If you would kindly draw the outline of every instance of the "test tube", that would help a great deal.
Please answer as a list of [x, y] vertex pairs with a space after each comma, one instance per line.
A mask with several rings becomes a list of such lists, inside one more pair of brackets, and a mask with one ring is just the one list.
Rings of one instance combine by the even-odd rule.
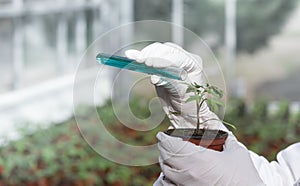
[[135, 61], [135, 60], [120, 56], [115, 55], [111, 55], [103, 53], [99, 53], [96, 58], [99, 63], [102, 64], [124, 69], [130, 70], [138, 72], [145, 73], [152, 75], [156, 75], [178, 80], [185, 80], [187, 77], [187, 72], [183, 69], [178, 68], [174, 67], [170, 67], [156, 68], [147, 66], [143, 63], [139, 63]]

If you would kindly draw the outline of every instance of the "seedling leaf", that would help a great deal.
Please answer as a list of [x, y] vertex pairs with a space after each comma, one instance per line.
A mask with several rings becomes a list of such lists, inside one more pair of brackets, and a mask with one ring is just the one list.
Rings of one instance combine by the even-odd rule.
[[189, 86], [186, 91], [186, 93], [194, 92], [198, 89], [193, 88], [195, 87]]
[[186, 103], [193, 101], [201, 100], [202, 98], [202, 96], [197, 95], [193, 95], [189, 97], [185, 102]]

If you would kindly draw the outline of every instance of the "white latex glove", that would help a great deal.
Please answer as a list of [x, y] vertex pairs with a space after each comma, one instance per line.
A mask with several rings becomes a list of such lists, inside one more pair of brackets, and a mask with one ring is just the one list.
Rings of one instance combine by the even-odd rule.
[[[185, 82], [190, 83], [196, 82], [201, 85], [205, 83], [203, 72], [202, 61], [199, 56], [189, 53], [179, 46], [173, 43], [154, 43], [149, 45], [140, 51], [136, 50], [128, 50], [124, 53], [127, 57], [135, 60], [148, 66], [158, 68], [171, 66], [181, 68], [187, 71], [188, 76]], [[187, 86], [180, 81], [155, 76], [151, 76], [151, 83], [155, 85], [157, 94], [162, 100], [163, 109], [169, 118], [174, 128], [196, 128], [196, 107], [194, 102], [184, 103], [192, 93], [186, 93]], [[200, 122], [206, 121], [209, 119], [219, 119], [208, 107], [205, 102], [200, 109]], [[220, 122], [215, 120], [211, 120], [205, 123], [208, 128], [217, 129], [221, 129], [227, 131], [226, 127]], [[181, 113], [179, 116], [172, 113]]]
[[160, 151], [160, 155], [159, 160], [161, 168], [165, 177], [161, 176], [154, 184], [155, 186], [164, 185], [197, 186], [213, 186], [217, 185], [224, 186], [256, 186], [265, 185], [258, 173], [250, 157], [250, 153], [245, 146], [238, 142], [231, 132], [227, 139], [222, 152], [207, 149], [200, 146], [197, 146], [189, 142], [186, 142], [179, 138], [169, 136], [161, 132], [157, 134], [158, 141], [159, 139], [158, 147]]
[[295, 185], [300, 184], [300, 143], [295, 143], [297, 144], [292, 145], [278, 153], [277, 157], [277, 161], [273, 161], [269, 163], [265, 158], [256, 154], [252, 152], [251, 153], [251, 158], [260, 176], [266, 185], [287, 186], [295, 184]]

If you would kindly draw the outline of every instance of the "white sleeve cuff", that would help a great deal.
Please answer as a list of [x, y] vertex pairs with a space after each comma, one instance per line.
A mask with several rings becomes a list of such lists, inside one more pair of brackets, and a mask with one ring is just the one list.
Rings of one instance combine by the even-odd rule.
[[276, 161], [274, 161], [270, 163], [268, 160], [261, 156], [259, 156], [253, 152], [249, 151], [250, 152], [250, 156], [255, 167], [260, 177], [267, 186], [274, 186], [272, 185], [282, 186], [293, 185], [294, 181], [289, 173], [289, 172], [285, 167], [281, 167]]
[[300, 171], [300, 143], [297, 143], [290, 146], [278, 153], [277, 158], [278, 161], [281, 167], [282, 167], [289, 172], [290, 178], [291, 176], [294, 183], [297, 179], [299, 185]]

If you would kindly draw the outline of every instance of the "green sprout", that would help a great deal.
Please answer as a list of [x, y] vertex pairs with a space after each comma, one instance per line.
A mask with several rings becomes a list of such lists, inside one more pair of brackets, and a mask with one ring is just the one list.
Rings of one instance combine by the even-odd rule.
[[[187, 93], [193, 92], [194, 94], [192, 95], [185, 101], [186, 103], [194, 101], [196, 102], [197, 114], [197, 126], [196, 131], [198, 132], [201, 124], [206, 122], [210, 120], [219, 120], [217, 119], [210, 119], [201, 123], [200, 122], [200, 109], [204, 103], [205, 101], [215, 112], [220, 106], [224, 106], [224, 104], [222, 100], [221, 100], [223, 96], [224, 95], [222, 90], [216, 86], [208, 84], [200, 85], [195, 82], [193, 83], [189, 83], [191, 84], [186, 83], [184, 83], [188, 85], [186, 92]], [[235, 129], [237, 128], [234, 125], [224, 121], [221, 121], [225, 124]]]

